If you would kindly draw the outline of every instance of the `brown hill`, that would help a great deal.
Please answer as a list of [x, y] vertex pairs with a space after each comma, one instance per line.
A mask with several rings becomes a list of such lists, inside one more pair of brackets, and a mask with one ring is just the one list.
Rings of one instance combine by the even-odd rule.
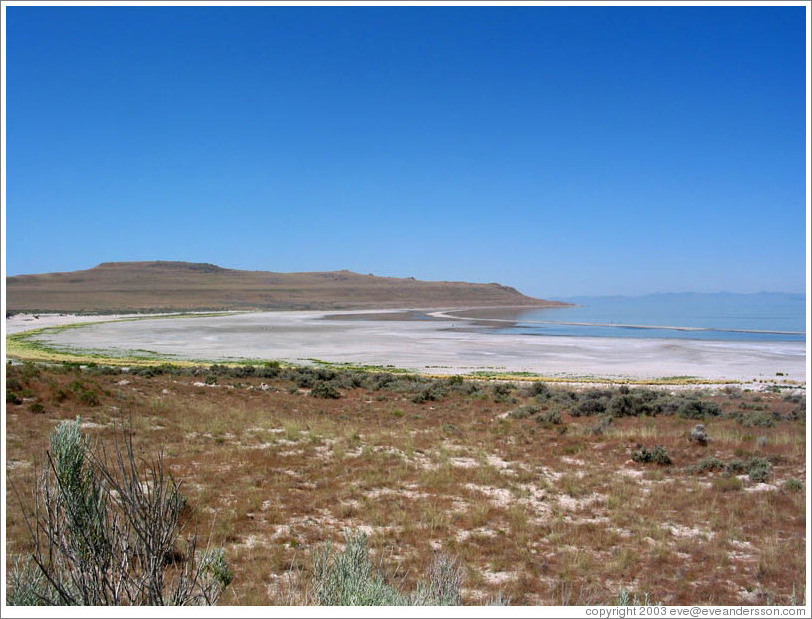
[[494, 283], [486, 284], [418, 281], [413, 278], [380, 277], [344, 271], [297, 273], [282, 273], [228, 269], [205, 263], [156, 261], [152, 262], [110, 262], [82, 271], [14, 276], [6, 278], [7, 310], [13, 312], [28, 311], [90, 312], [157, 311], [235, 309], [347, 309], [512, 306], [522, 305], [553, 306], [565, 304], [528, 297], [511, 288]]

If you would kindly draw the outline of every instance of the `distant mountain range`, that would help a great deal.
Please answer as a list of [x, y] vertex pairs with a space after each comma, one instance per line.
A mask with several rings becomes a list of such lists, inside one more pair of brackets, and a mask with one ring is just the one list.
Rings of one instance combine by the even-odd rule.
[[360, 274], [348, 271], [285, 273], [228, 269], [211, 264], [167, 261], [107, 262], [87, 270], [6, 277], [7, 311], [104, 313], [119, 312], [276, 309], [344, 309], [520, 306], [553, 307], [568, 304], [527, 297], [513, 288], [495, 283], [435, 282]]
[[587, 302], [596, 300], [607, 301], [627, 301], [654, 302], [667, 301], [684, 302], [714, 300], [735, 302], [736, 300], [751, 299], [775, 299], [780, 298], [802, 300], [806, 298], [806, 293], [802, 292], [765, 292], [657, 292], [640, 295], [579, 295], [571, 297], [564, 297], [560, 300], [578, 305]]
[[563, 298], [563, 301], [576, 304], [593, 299], [610, 300], [684, 300], [715, 299], [721, 300], [726, 299], [735, 300], [743, 297], [752, 299], [758, 297], [769, 298], [784, 297], [788, 299], [805, 299], [805, 293], [777, 292], [762, 291], [755, 293], [737, 293], [723, 291], [710, 293], [692, 292], [681, 292], [653, 293], [642, 295], [599, 295], [595, 296], [581, 295]]

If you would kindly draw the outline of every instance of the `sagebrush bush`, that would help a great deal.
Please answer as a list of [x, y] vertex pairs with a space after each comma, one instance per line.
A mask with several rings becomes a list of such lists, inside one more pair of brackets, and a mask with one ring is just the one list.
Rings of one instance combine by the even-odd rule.
[[522, 405], [510, 411], [507, 415], [512, 418], [519, 419], [531, 418], [540, 423], [546, 423], [558, 425], [562, 423], [562, 416], [560, 410], [557, 405], [548, 406], [544, 408], [534, 404]]
[[600, 415], [606, 412], [607, 408], [607, 400], [604, 398], [597, 399], [589, 398], [580, 401], [575, 407], [570, 410], [570, 414], [574, 416], [585, 416]]
[[422, 403], [428, 401], [435, 401], [440, 400], [447, 395], [447, 391], [440, 380], [426, 386], [412, 398], [412, 402], [417, 403]]
[[539, 381], [534, 381], [525, 390], [524, 394], [528, 397], [534, 397], [540, 399], [546, 399], [551, 393], [550, 387], [544, 383]]
[[178, 485], [165, 469], [161, 458], [142, 467], [135, 460], [130, 433], [124, 432], [124, 446], [117, 445], [112, 466], [108, 466], [105, 451], [93, 450], [80, 429], [78, 417], [75, 422], [61, 422], [51, 435], [47, 469], [41, 475], [35, 493], [37, 508], [34, 514], [25, 514], [34, 548], [30, 562], [17, 563], [7, 591], [7, 603], [17, 605], [158, 605], [213, 604], [232, 580], [222, 550], [197, 551], [195, 535], [181, 539], [180, 515], [186, 504]]
[[794, 492], [802, 492], [804, 487], [802, 482], [795, 478], [790, 478], [785, 481], [783, 485], [783, 489], [787, 491]]
[[738, 422], [745, 427], [773, 427], [775, 424], [775, 417], [772, 413], [764, 411], [755, 411], [757, 412], [741, 413], [735, 415]]
[[494, 402], [501, 403], [515, 401], [512, 395], [516, 388], [512, 383], [497, 383], [492, 385], [491, 389], [493, 396]]
[[719, 405], [711, 401], [705, 401], [697, 399], [685, 399], [679, 406], [677, 410], [677, 415], [689, 419], [703, 419], [707, 417], [718, 416], [721, 412]]
[[713, 456], [707, 456], [689, 468], [689, 471], [696, 474], [701, 474], [706, 472], [719, 471], [725, 470], [726, 465], [722, 460]]
[[324, 381], [319, 380], [313, 384], [310, 394], [313, 397], [328, 399], [337, 399], [341, 398], [341, 393], [332, 382]]
[[428, 577], [418, 582], [413, 593], [403, 592], [387, 582], [381, 571], [374, 568], [370, 560], [366, 534], [362, 532], [345, 532], [345, 549], [338, 553], [333, 553], [332, 546], [329, 542], [313, 557], [313, 580], [310, 595], [316, 604], [330, 606], [441, 606], [461, 604], [460, 588], [463, 576], [462, 567], [458, 561], [442, 553], [437, 555], [429, 570]]
[[617, 418], [629, 416], [636, 416], [640, 414], [640, 407], [642, 403], [630, 393], [625, 393], [619, 392], [610, 399], [608, 403], [607, 410], [612, 416]]
[[768, 460], [762, 457], [754, 456], [747, 461], [746, 466], [747, 473], [751, 481], [758, 483], [764, 483], [769, 479], [771, 472], [771, 465]]
[[508, 412], [508, 416], [515, 419], [525, 419], [537, 415], [541, 410], [538, 406], [534, 405], [522, 405]]
[[654, 463], [663, 466], [671, 465], [672, 463], [671, 459], [664, 447], [660, 445], [656, 445], [651, 449], [643, 447], [633, 451], [631, 456], [633, 461], [640, 463]]
[[546, 423], [551, 424], [558, 425], [562, 424], [562, 417], [561, 413], [559, 409], [554, 407], [547, 410], [542, 411], [535, 416], [535, 420], [540, 423]]
[[742, 474], [747, 472], [747, 464], [742, 460], [737, 458], [729, 461], [725, 466], [725, 471], [729, 474]]

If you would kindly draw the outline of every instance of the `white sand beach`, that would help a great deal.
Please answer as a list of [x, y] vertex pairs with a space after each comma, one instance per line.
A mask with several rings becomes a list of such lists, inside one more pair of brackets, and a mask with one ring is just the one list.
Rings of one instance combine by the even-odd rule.
[[[223, 360], [257, 359], [305, 362], [315, 359], [331, 362], [389, 366], [439, 374], [465, 373], [480, 370], [499, 372], [533, 372], [553, 377], [658, 378], [681, 376], [730, 381], [775, 380], [807, 381], [805, 342], [763, 342], [512, 335], [483, 333], [469, 319], [429, 320], [390, 319], [374, 320], [358, 315], [354, 321], [345, 319], [354, 312], [341, 312], [343, 319], [333, 317], [337, 312], [281, 311], [193, 317], [164, 317], [112, 323], [117, 316], [89, 317], [42, 315], [37, 319], [18, 314], [6, 320], [7, 333], [74, 322], [94, 322], [86, 327], [38, 336], [49, 345], [124, 355], [129, 351], [150, 351], [176, 359]], [[381, 310], [380, 314], [398, 314], [390, 310]]]

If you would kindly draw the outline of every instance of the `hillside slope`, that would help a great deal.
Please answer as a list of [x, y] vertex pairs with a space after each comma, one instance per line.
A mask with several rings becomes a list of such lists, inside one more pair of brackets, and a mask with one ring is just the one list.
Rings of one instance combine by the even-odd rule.
[[103, 312], [238, 309], [342, 309], [514, 306], [519, 305], [552, 306], [565, 304], [528, 297], [509, 287], [493, 283], [485, 284], [419, 281], [412, 278], [381, 277], [345, 271], [290, 273], [232, 270], [205, 263], [156, 261], [152, 262], [118, 262], [102, 263], [92, 269], [70, 272], [12, 276], [6, 279], [7, 311]]

